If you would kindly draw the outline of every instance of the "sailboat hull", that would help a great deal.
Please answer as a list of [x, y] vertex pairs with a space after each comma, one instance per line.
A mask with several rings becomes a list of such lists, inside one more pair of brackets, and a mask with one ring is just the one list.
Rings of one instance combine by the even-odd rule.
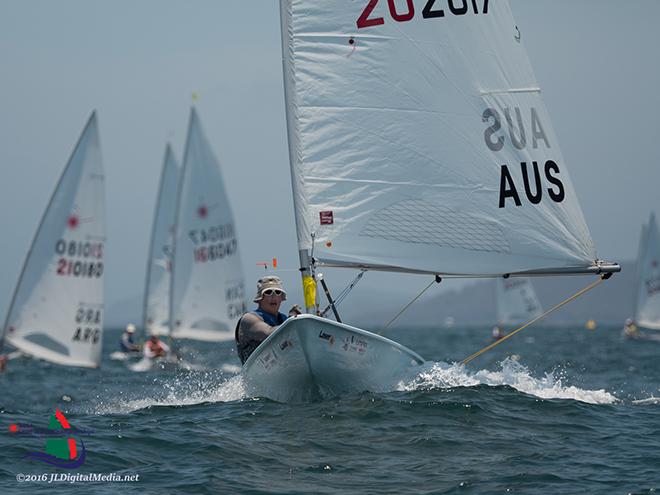
[[55, 364], [75, 367], [90, 368], [99, 368], [100, 365], [98, 361], [72, 357], [68, 354], [59, 353], [48, 349], [22, 338], [7, 338], [6, 342], [20, 350], [22, 354], [35, 357]]
[[207, 342], [225, 342], [234, 340], [234, 332], [230, 330], [220, 331], [212, 329], [194, 328], [181, 328], [172, 333], [172, 337], [178, 339], [189, 339]]
[[424, 361], [418, 354], [395, 342], [364, 330], [310, 315], [302, 315], [288, 320], [263, 342], [244, 364], [242, 374], [247, 393], [253, 396], [261, 396], [283, 402], [299, 402], [364, 391], [381, 392], [393, 390], [400, 381], [413, 374]]

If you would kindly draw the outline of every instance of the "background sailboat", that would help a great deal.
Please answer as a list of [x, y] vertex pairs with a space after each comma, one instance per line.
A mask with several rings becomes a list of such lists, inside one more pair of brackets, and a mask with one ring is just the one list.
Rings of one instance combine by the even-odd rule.
[[95, 111], [89, 119], [48, 204], [27, 256], [9, 308], [3, 331], [4, 341], [26, 354], [62, 365], [89, 367], [99, 367], [101, 358], [103, 319], [103, 294], [105, 227], [105, 205], [104, 176], [96, 115]]
[[500, 278], [496, 279], [497, 318], [498, 325], [510, 327], [530, 320], [542, 314], [543, 310], [533, 287], [532, 282], [528, 277], [518, 277], [514, 278]]
[[660, 330], [660, 239], [658, 235], [658, 227], [654, 213], [652, 213], [647, 224], [642, 229], [636, 271], [636, 280], [634, 292], [634, 322], [639, 326], [647, 329]]
[[169, 310], [172, 263], [173, 240], [176, 211], [176, 201], [179, 182], [180, 169], [170, 145], [168, 143], [165, 153], [154, 217], [150, 244], [145, 287], [143, 319], [143, 328], [146, 335], [165, 335], [169, 333]]
[[[620, 267], [598, 260], [561, 152], [517, 27], [507, 1], [429, 2], [420, 10], [412, 1], [365, 2], [281, 0], [284, 79], [293, 195], [300, 261], [307, 311], [316, 312], [315, 271], [322, 266], [455, 276], [491, 276], [530, 274], [599, 273], [618, 271]], [[298, 385], [344, 391], [378, 387], [383, 366], [393, 366], [394, 359], [385, 359], [377, 336], [308, 316], [284, 324], [265, 341], [244, 365], [244, 375], [255, 391], [286, 398], [286, 372], [307, 373], [308, 383], [290, 376]], [[362, 351], [348, 357], [355, 341], [363, 341]], [[407, 367], [419, 363], [409, 350]], [[389, 343], [388, 355], [395, 356], [395, 343]], [[400, 372], [406, 368], [406, 360], [396, 363]], [[349, 340], [340, 346], [335, 333]], [[309, 340], [306, 333], [320, 336]]]
[[233, 339], [235, 323], [246, 310], [244, 279], [235, 224], [219, 165], [203, 133], [195, 108], [191, 112], [182, 173], [179, 187], [174, 238], [174, 257], [170, 296], [170, 311], [171, 337], [176, 338], [186, 338], [209, 341], [224, 341]]

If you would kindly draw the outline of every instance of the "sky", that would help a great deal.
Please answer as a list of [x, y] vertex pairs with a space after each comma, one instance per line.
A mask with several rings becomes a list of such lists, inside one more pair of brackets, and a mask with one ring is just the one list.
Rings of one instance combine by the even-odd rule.
[[[203, 127], [219, 160], [238, 227], [249, 296], [263, 269], [257, 263], [277, 258], [292, 302], [300, 301], [297, 250], [291, 193], [281, 63], [279, 8], [277, 0], [0, 0], [0, 221], [2, 252], [0, 259], [0, 315], [4, 318], [20, 269], [50, 195], [90, 113], [97, 109], [106, 179], [107, 214], [106, 309], [142, 297], [150, 232], [165, 144], [170, 141], [180, 161], [182, 153], [193, 92]], [[510, 0], [512, 7], [600, 258], [617, 261], [635, 258], [640, 228], [652, 210], [660, 213], [660, 66], [658, 62], [660, 3], [656, 0], [533, 0]], [[366, 289], [388, 291], [404, 303], [428, 283], [416, 276], [369, 274], [362, 283]], [[343, 273], [334, 280], [345, 281], [354, 275]]]

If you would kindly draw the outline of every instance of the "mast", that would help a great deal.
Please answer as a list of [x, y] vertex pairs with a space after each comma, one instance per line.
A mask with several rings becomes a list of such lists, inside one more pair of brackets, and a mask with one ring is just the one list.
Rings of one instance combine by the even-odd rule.
[[650, 224], [650, 219], [648, 224], [644, 223], [641, 230], [637, 256], [635, 269], [635, 273], [633, 299], [633, 317], [636, 322], [639, 316], [639, 294], [642, 283], [642, 275], [646, 251], [647, 237]]
[[[169, 143], [166, 146], [166, 147], [157, 196], [153, 219], [146, 268], [145, 286], [143, 302], [143, 313], [142, 330], [146, 341], [147, 333], [148, 307], [151, 288], [151, 274], [153, 267], [153, 253], [161, 210], [164, 198], [163, 198], [168, 172], [168, 168], [171, 160], [173, 160], [173, 152]], [[171, 253], [164, 253], [171, 257]], [[168, 296], [168, 305], [169, 303], [169, 294]]]
[[304, 198], [304, 180], [300, 171], [302, 159], [297, 126], [298, 117], [295, 96], [295, 81], [292, 42], [292, 17], [286, 0], [280, 0], [280, 9], [283, 76], [288, 143], [294, 210], [298, 243], [300, 269], [306, 313], [316, 313], [317, 309], [316, 300], [316, 282], [314, 277], [312, 253], [312, 234], [306, 219], [306, 202]]
[[179, 222], [181, 202], [185, 174], [188, 163], [187, 156], [189, 152], [191, 131], [195, 114], [195, 107], [191, 106], [186, 142], [183, 158], [183, 163], [180, 172], [177, 190], [177, 194], [175, 216], [173, 227], [173, 231], [171, 257], [172, 262], [171, 267], [169, 286], [168, 322], [170, 341], [174, 331], [174, 286], [176, 267], [177, 232], [179, 227]]

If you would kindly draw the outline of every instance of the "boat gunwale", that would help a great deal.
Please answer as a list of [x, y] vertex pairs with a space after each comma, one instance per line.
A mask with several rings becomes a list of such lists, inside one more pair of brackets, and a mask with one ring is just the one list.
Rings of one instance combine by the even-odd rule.
[[256, 360], [264, 351], [268, 346], [266, 344], [273, 340], [287, 329], [291, 322], [302, 319], [308, 319], [320, 321], [324, 323], [339, 327], [344, 330], [368, 337], [389, 345], [403, 352], [418, 361], [418, 366], [423, 364], [427, 361], [418, 354], [405, 346], [383, 336], [355, 327], [324, 318], [309, 314], [304, 314], [293, 317], [290, 317], [262, 342], [248, 358], [242, 367], [242, 371], [248, 370]]

